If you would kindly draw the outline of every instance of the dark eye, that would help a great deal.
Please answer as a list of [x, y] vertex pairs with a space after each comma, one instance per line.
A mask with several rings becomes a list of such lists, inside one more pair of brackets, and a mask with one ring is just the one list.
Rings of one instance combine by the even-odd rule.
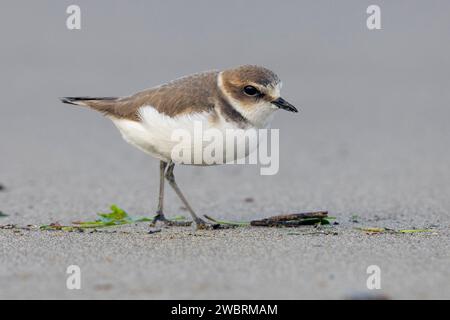
[[250, 96], [254, 96], [259, 94], [260, 93], [258, 89], [257, 89], [253, 86], [246, 86], [243, 91], [244, 91], [244, 93]]

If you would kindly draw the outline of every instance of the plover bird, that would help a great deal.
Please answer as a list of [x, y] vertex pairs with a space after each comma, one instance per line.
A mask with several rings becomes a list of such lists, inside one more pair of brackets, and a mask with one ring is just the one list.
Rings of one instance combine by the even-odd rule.
[[[74, 105], [85, 106], [100, 112], [113, 121], [127, 142], [160, 160], [160, 179], [158, 205], [156, 220], [168, 223], [163, 211], [164, 195], [164, 181], [167, 180], [191, 215], [197, 228], [204, 228], [208, 225], [193, 210], [176, 183], [174, 175], [174, 167], [179, 161], [173, 157], [172, 151], [177, 142], [172, 139], [173, 130], [183, 129], [189, 132], [193, 131], [194, 122], [200, 122], [206, 128], [214, 128], [223, 131], [229, 129], [245, 129], [240, 131], [267, 128], [275, 111], [281, 109], [293, 112], [298, 112], [296, 108], [280, 96], [281, 82], [275, 73], [261, 66], [246, 65], [221, 71], [210, 71], [186, 76], [156, 87], [151, 88], [126, 97], [61, 97], [62, 102]], [[243, 156], [247, 156], [251, 150], [247, 150]], [[207, 165], [204, 161], [199, 165]]]

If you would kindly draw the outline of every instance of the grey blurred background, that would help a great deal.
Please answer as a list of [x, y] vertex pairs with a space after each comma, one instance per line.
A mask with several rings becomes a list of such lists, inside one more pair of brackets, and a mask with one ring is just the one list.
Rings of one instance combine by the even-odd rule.
[[[340, 221], [340, 228], [353, 228], [348, 218], [357, 214], [366, 225], [381, 224], [393, 228], [431, 227], [442, 228], [440, 246], [448, 239], [450, 192], [450, 109], [450, 2], [446, 1], [131, 1], [4, 1], [0, 2], [0, 181], [6, 188], [0, 195], [0, 210], [10, 215], [2, 223], [36, 224], [92, 218], [94, 213], [116, 203], [133, 214], [153, 214], [156, 204], [158, 162], [126, 144], [108, 120], [89, 110], [61, 104], [57, 97], [82, 95], [103, 96], [126, 95], [190, 73], [245, 64], [260, 64], [274, 70], [283, 81], [283, 96], [301, 109], [299, 114], [278, 113], [273, 126], [280, 129], [280, 173], [275, 176], [260, 176], [258, 166], [228, 166], [205, 168], [184, 167], [176, 169], [180, 185], [197, 211], [225, 218], [248, 219], [286, 212], [326, 209]], [[448, 285], [440, 288], [449, 257], [435, 245], [424, 240], [417, 245], [420, 253], [438, 261], [414, 273], [400, 267], [394, 270], [409, 280], [391, 284], [396, 297], [449, 297]], [[3, 297], [36, 297], [36, 291], [24, 290], [30, 284], [17, 275], [18, 269], [33, 275], [37, 267], [31, 262], [27, 264], [12, 246], [11, 233], [4, 234], [2, 265]], [[332, 289], [296, 290], [298, 283], [310, 278], [306, 272], [304, 277], [266, 291], [250, 284], [242, 297], [341, 297], [355, 287], [343, 285]], [[74, 32], [66, 28], [66, 7], [71, 4], [80, 5], [82, 14], [82, 29]], [[369, 31], [366, 26], [366, 9], [371, 3], [381, 6], [382, 30]], [[193, 297], [235, 297], [233, 290], [221, 292], [206, 289]], [[180, 202], [168, 191], [167, 214], [180, 214]], [[45, 236], [34, 235], [35, 239], [19, 245], [25, 247], [41, 244], [58, 251]], [[425, 277], [415, 287], [424, 289], [415, 295], [404, 288], [404, 283], [417, 278], [417, 272]], [[143, 294], [137, 297], [183, 297], [183, 289], [171, 292], [170, 287], [162, 295]], [[286, 258], [286, 264], [321, 263], [316, 256], [309, 261], [300, 255], [298, 261]], [[381, 255], [395, 239], [387, 239], [379, 248], [381, 262], [394, 255]], [[43, 292], [44, 297], [55, 296], [56, 285]], [[426, 280], [427, 267], [435, 271], [435, 278]], [[338, 249], [353, 256], [351, 245]], [[418, 254], [414, 252], [403, 261], [390, 261], [399, 265]], [[350, 268], [351, 261], [342, 261], [342, 270]], [[233, 276], [245, 282], [246, 272]], [[33, 256], [31, 247], [25, 257], [32, 262]], [[255, 198], [253, 204], [242, 200], [247, 197]], [[411, 244], [407, 244], [398, 251], [410, 250]], [[52, 276], [48, 275], [45, 283], [52, 283]], [[90, 239], [79, 238], [78, 245]], [[43, 261], [41, 270], [49, 268]], [[266, 272], [261, 264], [261, 276]]]

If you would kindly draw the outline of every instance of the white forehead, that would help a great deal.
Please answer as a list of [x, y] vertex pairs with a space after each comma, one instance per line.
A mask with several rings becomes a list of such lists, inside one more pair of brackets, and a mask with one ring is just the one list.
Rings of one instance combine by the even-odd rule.
[[269, 95], [275, 98], [277, 98], [281, 96], [281, 94], [282, 82], [280, 81], [274, 85], [270, 85], [267, 87]]

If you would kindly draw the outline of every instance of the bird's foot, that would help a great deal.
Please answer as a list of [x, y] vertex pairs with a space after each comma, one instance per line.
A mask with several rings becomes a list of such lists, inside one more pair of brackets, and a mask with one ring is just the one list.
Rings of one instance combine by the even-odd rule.
[[203, 220], [199, 218], [198, 218], [196, 219], [195, 220], [195, 226], [196, 230], [213, 230], [220, 229], [222, 225], [214, 223], [216, 224], [214, 224], [206, 222]]
[[163, 213], [158, 213], [155, 217], [151, 223], [151, 225], [155, 225], [159, 222], [165, 225], [166, 226], [190, 226], [192, 223], [192, 221], [187, 221], [171, 220], [166, 218]]
[[211, 230], [220, 229], [223, 227], [219, 224], [215, 223], [209, 223], [199, 218], [195, 219], [194, 221], [176, 220], [167, 219], [164, 215], [165, 214], [158, 213], [155, 217], [151, 223], [151, 226], [155, 226], [157, 223], [161, 223], [165, 226], [170, 227], [172, 226], [183, 227], [194, 225], [196, 230]]

